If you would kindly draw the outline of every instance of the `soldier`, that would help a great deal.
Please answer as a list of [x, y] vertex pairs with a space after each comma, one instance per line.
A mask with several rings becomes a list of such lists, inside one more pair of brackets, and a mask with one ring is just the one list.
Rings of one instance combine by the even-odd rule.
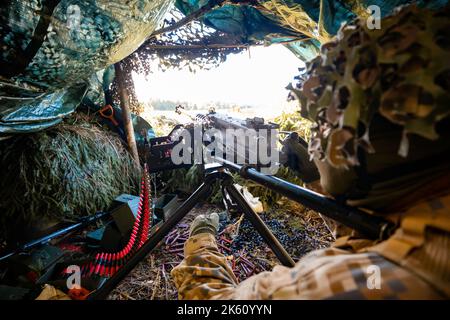
[[321, 55], [309, 62], [299, 84], [291, 88], [294, 97], [299, 100], [302, 114], [314, 122], [309, 150], [320, 173], [320, 184], [329, 195], [366, 210], [370, 214], [379, 214], [396, 223], [399, 229], [386, 241], [369, 241], [354, 234], [338, 239], [331, 248], [315, 251], [302, 258], [293, 268], [277, 266], [270, 272], [263, 272], [238, 283], [226, 259], [218, 250], [215, 238], [218, 227], [218, 214], [196, 217], [191, 226], [191, 235], [185, 246], [185, 259], [171, 272], [181, 299], [426, 299], [445, 299], [450, 297], [450, 164], [449, 160], [450, 118], [450, 42], [448, 32], [448, 7], [439, 12], [410, 6], [381, 21], [381, 30], [369, 30], [362, 20], [341, 28], [336, 40], [323, 46]]

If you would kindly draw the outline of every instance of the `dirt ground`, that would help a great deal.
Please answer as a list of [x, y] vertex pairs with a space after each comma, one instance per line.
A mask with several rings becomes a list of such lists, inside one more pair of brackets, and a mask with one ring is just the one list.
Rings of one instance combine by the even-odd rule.
[[[166, 299], [177, 299], [177, 292], [169, 272], [183, 259], [183, 245], [188, 236], [189, 224], [198, 214], [216, 212], [220, 213], [221, 221], [219, 233], [217, 237], [219, 248], [229, 259], [236, 276], [241, 281], [256, 273], [271, 269], [279, 262], [274, 255], [248, 221], [239, 216], [230, 217], [223, 209], [207, 204], [200, 204], [189, 213], [186, 217], [161, 243], [159, 247], [146, 257], [119, 285], [110, 295], [109, 299], [115, 300]], [[328, 247], [334, 239], [321, 217], [315, 212], [304, 208], [297, 204], [286, 200], [268, 211], [261, 213], [261, 217], [293, 258], [296, 261], [312, 250]]]

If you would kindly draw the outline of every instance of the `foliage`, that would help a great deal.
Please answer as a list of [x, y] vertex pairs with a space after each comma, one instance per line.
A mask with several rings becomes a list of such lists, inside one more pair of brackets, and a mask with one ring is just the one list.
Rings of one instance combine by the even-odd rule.
[[13, 223], [23, 223], [28, 224], [44, 218], [53, 218], [58, 220], [75, 218], [95, 213], [97, 211], [107, 209], [113, 199], [121, 193], [138, 193], [140, 169], [136, 167], [132, 159], [116, 135], [102, 130], [97, 126], [78, 116], [73, 116], [63, 123], [46, 131], [16, 136], [0, 143], [0, 212], [0, 237]]
[[238, 107], [240, 110], [254, 108], [249, 105], [238, 105], [235, 103], [231, 103], [220, 101], [195, 103], [187, 101], [179, 101], [159, 99], [152, 99], [149, 105], [155, 110], [171, 111], [175, 111], [176, 106], [182, 105], [185, 110], [209, 110], [213, 106], [216, 111], [220, 110], [231, 109]]
[[[162, 177], [166, 184], [167, 191], [172, 192], [178, 190], [187, 193], [192, 193], [195, 189], [202, 182], [203, 172], [199, 164], [188, 169], [179, 169], [165, 172]], [[310, 122], [302, 117], [299, 112], [294, 112], [290, 113], [284, 112], [273, 121], [280, 124], [280, 131], [297, 131], [307, 142], [310, 135]], [[241, 178], [238, 174], [233, 174], [235, 182], [246, 187], [255, 197], [259, 197], [266, 211], [272, 205], [282, 202], [283, 197], [276, 192], [259, 185], [254, 182]], [[275, 176], [295, 184], [302, 185], [303, 183], [299, 177], [290, 169], [286, 167], [280, 167]], [[215, 186], [210, 201], [212, 203], [218, 204], [222, 202], [222, 197], [219, 186]], [[163, 119], [162, 123], [166, 123]]]
[[[139, 104], [135, 91], [132, 76], [133, 71], [135, 73], [149, 75], [154, 65], [152, 62], [157, 61], [157, 67], [163, 70], [171, 68], [182, 69], [187, 69], [192, 72], [201, 69], [210, 69], [216, 67], [226, 60], [228, 54], [241, 52], [248, 47], [232, 34], [225, 34], [208, 27], [199, 21], [194, 20], [189, 23], [173, 31], [168, 32], [149, 39], [140, 47], [134, 52], [120, 62], [121, 66], [125, 73], [125, 79], [129, 96], [130, 107], [132, 112], [138, 114], [143, 112], [143, 106]], [[164, 20], [163, 28], [172, 25], [184, 16], [176, 9], [171, 10], [171, 16]], [[117, 87], [117, 81], [113, 81], [112, 88], [114, 101], [118, 106], [120, 103]]]
[[[195, 165], [187, 169], [178, 169], [165, 172], [162, 175], [162, 180], [165, 181], [165, 187], [164, 192], [180, 192], [187, 194], [193, 193], [203, 180], [203, 173], [201, 165]], [[259, 198], [266, 210], [271, 206], [277, 203], [281, 203], [283, 197], [277, 193], [252, 181], [244, 179], [237, 174], [232, 174], [235, 182], [248, 188], [252, 195]], [[275, 176], [298, 185], [303, 183], [289, 168], [281, 167]], [[215, 184], [213, 188], [211, 196], [208, 200], [209, 203], [216, 204], [222, 204], [222, 195], [219, 184]]]
[[[162, 173], [161, 178], [165, 183], [164, 192], [177, 192], [181, 191], [182, 193], [189, 194], [193, 193], [198, 186], [203, 182], [203, 178], [204, 174], [203, 172], [202, 165], [193, 165], [192, 167], [185, 169], [186, 168], [167, 171]], [[209, 203], [216, 204], [220, 204], [222, 201], [222, 197], [219, 184], [215, 184], [212, 191], [211, 196], [208, 200]]]
[[305, 141], [309, 141], [311, 134], [311, 122], [307, 119], [301, 116], [300, 112], [296, 111], [292, 112], [284, 112], [283, 110], [282, 114], [275, 118], [274, 122], [280, 125], [280, 131], [284, 131], [289, 132], [294, 131], [298, 133], [300, 137], [302, 137]]
[[[142, 70], [142, 64], [139, 59], [135, 58], [136, 54], [134, 53], [119, 62], [124, 73], [124, 78], [130, 111], [135, 114], [140, 115], [144, 110], [144, 105], [139, 102], [135, 89], [134, 82], [132, 76], [133, 71]], [[120, 100], [118, 81], [118, 79], [116, 76], [113, 81], [111, 86], [111, 90], [113, 101], [115, 105], [119, 106], [121, 105]]]
[[[265, 210], [268, 210], [272, 206], [276, 204], [282, 204], [284, 198], [278, 193], [272, 190], [260, 185], [253, 181], [244, 179], [235, 173], [233, 176], [235, 180], [235, 182], [243, 186], [247, 187], [252, 195], [259, 198], [263, 205]], [[278, 171], [275, 176], [279, 178], [290, 182], [294, 184], [300, 185], [303, 183], [299, 177], [290, 169], [286, 167], [280, 167]]]
[[143, 116], [146, 121], [148, 121], [154, 131], [156, 136], [159, 137], [163, 136], [167, 136], [179, 122], [164, 115], [159, 115], [155, 116], [151, 111], [148, 114], [144, 113]]

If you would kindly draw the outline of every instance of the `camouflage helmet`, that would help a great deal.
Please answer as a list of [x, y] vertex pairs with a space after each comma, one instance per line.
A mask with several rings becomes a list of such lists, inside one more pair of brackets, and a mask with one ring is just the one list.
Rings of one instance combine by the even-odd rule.
[[435, 129], [436, 124], [450, 114], [450, 34], [449, 7], [436, 11], [420, 9], [414, 5], [398, 9], [393, 15], [381, 20], [381, 29], [369, 29], [365, 21], [360, 19], [341, 27], [336, 38], [322, 46], [320, 55], [306, 64], [297, 84], [288, 87], [291, 91], [291, 97], [299, 101], [302, 116], [314, 122], [309, 149], [312, 158], [326, 161], [335, 168], [357, 167], [360, 163], [359, 148], [370, 154], [376, 152], [371, 142], [370, 126], [372, 121], [377, 114], [393, 123], [400, 125], [403, 129], [402, 138], [395, 142], [398, 146], [398, 154], [404, 157], [408, 156], [408, 135], [415, 134], [431, 140], [437, 140], [439, 136]]

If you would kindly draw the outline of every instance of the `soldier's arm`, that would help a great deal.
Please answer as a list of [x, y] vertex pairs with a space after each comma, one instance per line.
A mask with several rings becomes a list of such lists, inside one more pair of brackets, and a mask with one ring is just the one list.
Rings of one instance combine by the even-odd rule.
[[211, 233], [200, 233], [189, 238], [186, 243], [184, 250], [185, 258], [180, 264], [172, 270], [171, 274], [178, 290], [179, 300], [208, 299], [271, 299], [271, 292], [274, 288], [274, 280], [280, 279], [279, 277], [289, 271], [287, 267], [276, 266], [273, 272], [263, 272], [257, 275], [253, 276], [239, 284], [230, 267], [225, 256], [219, 252], [215, 238]]
[[220, 295], [223, 299], [233, 294], [234, 289], [237, 285], [237, 281], [229, 265], [225, 256], [219, 252], [214, 236], [209, 233], [200, 233], [190, 237], [185, 244], [184, 253], [185, 258], [171, 273], [178, 291], [179, 299], [210, 299]]
[[238, 284], [224, 256], [218, 251], [214, 237], [210, 234], [203, 233], [193, 237], [186, 243], [185, 252], [185, 260], [171, 272], [178, 290], [180, 299], [227, 299], [242, 300], [299, 299], [439, 299], [443, 297], [436, 290], [423, 280], [407, 270], [385, 259], [376, 253], [372, 252], [364, 253], [350, 253], [344, 250], [332, 248], [315, 251], [305, 257], [292, 268], [277, 266], [271, 272], [263, 272], [249, 278]]
[[250, 278], [238, 285], [238, 282], [224, 255], [219, 252], [215, 238], [218, 227], [218, 217], [216, 213], [209, 216], [201, 215], [196, 218], [191, 226], [191, 235], [185, 244], [184, 251], [184, 259], [177, 267], [172, 270], [171, 274], [178, 290], [179, 299], [271, 299], [271, 293], [277, 285], [277, 281], [279, 277], [289, 272], [289, 269], [284, 267], [275, 267], [274, 272], [264, 272]]

